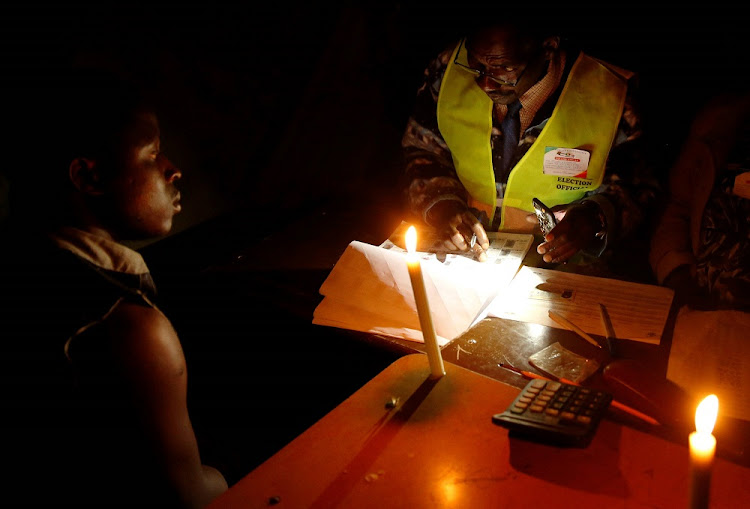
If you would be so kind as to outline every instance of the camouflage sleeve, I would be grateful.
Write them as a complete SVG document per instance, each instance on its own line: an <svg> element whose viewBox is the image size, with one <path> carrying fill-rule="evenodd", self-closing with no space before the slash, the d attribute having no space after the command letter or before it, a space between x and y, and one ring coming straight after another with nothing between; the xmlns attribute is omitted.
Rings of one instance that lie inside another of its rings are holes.
<svg viewBox="0 0 750 509"><path fill-rule="evenodd" d="M417 218L428 223L428 213L431 207L443 200L456 200L465 204L468 197L465 189L458 179L449 149L440 133L437 122L437 101L443 75L451 52L446 50L430 63L425 72L424 82L417 92L414 109L408 121L402 140L402 150L405 185L404 193L409 212Z"/></svg>
<svg viewBox="0 0 750 509"><path fill-rule="evenodd" d="M662 185L658 176L658 164L651 155L646 138L642 136L641 113L634 88L630 86L617 135L609 155L604 179L601 186L586 196L583 200L596 202L600 207L606 229L605 243L600 246L602 252L608 243L616 243L629 236L645 225L647 219L654 211L662 191Z"/></svg>

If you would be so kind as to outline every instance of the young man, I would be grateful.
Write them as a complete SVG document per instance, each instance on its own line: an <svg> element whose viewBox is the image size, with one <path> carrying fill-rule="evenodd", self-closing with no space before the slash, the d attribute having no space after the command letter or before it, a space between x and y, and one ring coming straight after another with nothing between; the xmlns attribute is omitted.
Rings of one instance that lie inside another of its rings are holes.
<svg viewBox="0 0 750 509"><path fill-rule="evenodd" d="M121 242L161 236L170 232L174 215L181 211L180 194L176 186L183 173L162 153L157 115L128 87L100 73L82 73L72 79L56 82L49 91L35 134L42 132L36 162L21 168L12 184L11 218L17 232L12 241L13 250L3 264L2 301L2 332L8 369L3 373L4 439L12 472L3 491L4 500L61 505L203 507L228 487L220 471L203 464L187 408L187 370L180 341L172 325L155 303L156 291L143 258Z"/></svg>
<svg viewBox="0 0 750 509"><path fill-rule="evenodd" d="M444 232L446 248L468 250L470 237L477 236L473 249L480 261L489 245L486 230L533 232L537 222L532 205L535 197L553 209L559 222L537 248L546 263L564 263L581 250L598 257L606 247L638 226L655 198L657 181L636 173L644 167L637 161L641 124L630 95L631 73L563 46L560 37L529 21L499 17L500 21L483 24L470 30L469 35L438 56L425 71L425 83L418 91L416 105L403 138L408 205L416 217Z"/></svg>

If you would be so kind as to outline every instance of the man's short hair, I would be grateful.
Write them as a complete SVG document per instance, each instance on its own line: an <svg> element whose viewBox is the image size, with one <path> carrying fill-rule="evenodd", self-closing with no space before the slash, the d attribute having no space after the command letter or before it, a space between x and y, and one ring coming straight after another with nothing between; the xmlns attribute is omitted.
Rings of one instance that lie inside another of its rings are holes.
<svg viewBox="0 0 750 509"><path fill-rule="evenodd" d="M147 95L132 82L108 71L91 68L78 68L56 73L30 90L26 108L19 120L20 141L19 154L11 175L10 216L13 221L44 228L53 227L55 218L60 216L65 206L64 200L72 185L68 176L69 165L76 157L90 158L106 165L114 164L122 150L123 135L139 111L154 111Z"/></svg>
<svg viewBox="0 0 750 509"><path fill-rule="evenodd" d="M48 113L49 126L52 130L46 133L46 139L51 143L51 155L67 168L68 162L77 157L86 157L95 159L110 156L119 150L119 143L125 130L129 126L137 112L150 109L146 97L135 84L109 72L96 69L77 69L50 84L53 88L50 95L54 102L46 106Z"/></svg>

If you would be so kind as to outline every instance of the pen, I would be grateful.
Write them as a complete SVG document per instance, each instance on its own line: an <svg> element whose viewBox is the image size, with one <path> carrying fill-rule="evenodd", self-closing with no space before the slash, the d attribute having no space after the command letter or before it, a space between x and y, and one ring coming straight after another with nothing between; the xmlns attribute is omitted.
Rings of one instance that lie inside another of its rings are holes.
<svg viewBox="0 0 750 509"><path fill-rule="evenodd" d="M471 238L470 241L469 246L470 244L470 248L473 248L476 243L477 239L477 237L476 233L474 233Z"/></svg>
<svg viewBox="0 0 750 509"><path fill-rule="evenodd" d="M652 425L659 425L660 423L652 417L637 410L614 399L610 402L610 406L617 408ZM541 379L551 381L555 381L551 378L540 375L524 370L522 370L510 365L499 363L498 366L507 369L530 379ZM566 384L579 386L580 384L567 379L558 377L556 381Z"/></svg>
<svg viewBox="0 0 750 509"><path fill-rule="evenodd" d="M576 333L585 340L598 348L602 348L594 339L579 327L560 315L549 309L548 314L551 319L564 327Z"/></svg>
<svg viewBox="0 0 750 509"><path fill-rule="evenodd" d="M523 370L507 364L499 363L498 366L509 370L514 372L527 378L543 379L552 381L552 379L529 371ZM564 378L556 378L559 382L572 385L580 385L575 382Z"/></svg>
<svg viewBox="0 0 750 509"><path fill-rule="evenodd" d="M616 356L616 343L615 345L616 338L614 330L607 310L605 306L601 303L599 304L600 316L603 324L606 331L606 339L611 358Z"/></svg>

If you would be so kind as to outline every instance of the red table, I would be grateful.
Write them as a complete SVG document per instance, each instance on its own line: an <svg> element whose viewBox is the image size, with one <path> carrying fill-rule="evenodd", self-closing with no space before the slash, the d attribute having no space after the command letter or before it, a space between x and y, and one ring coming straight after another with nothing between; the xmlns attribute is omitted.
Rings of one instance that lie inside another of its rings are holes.
<svg viewBox="0 0 750 509"><path fill-rule="evenodd" d="M606 419L602 421L591 444L585 448L561 448L510 438L507 430L492 423L491 416L505 408L519 392L517 388L446 362L446 376L436 380L431 379L426 355L416 354L403 356L211 504L210 509L279 507L292 508L333 508L540 507L612 508L617 507L679 508L687 506L689 485L687 435L684 446ZM750 469L717 457L713 469L711 507L750 507Z"/></svg>

